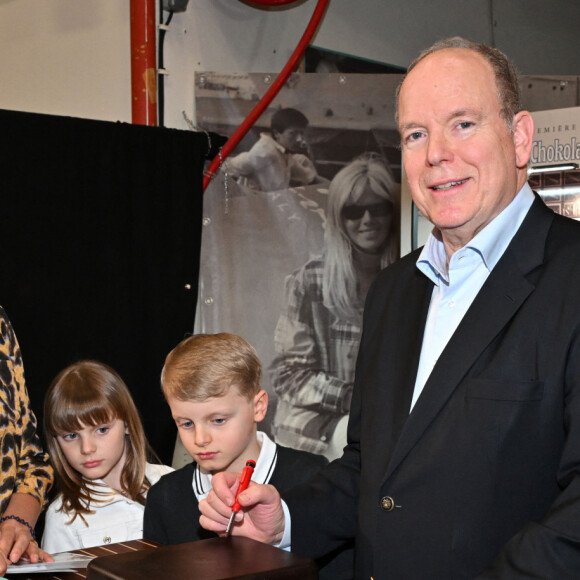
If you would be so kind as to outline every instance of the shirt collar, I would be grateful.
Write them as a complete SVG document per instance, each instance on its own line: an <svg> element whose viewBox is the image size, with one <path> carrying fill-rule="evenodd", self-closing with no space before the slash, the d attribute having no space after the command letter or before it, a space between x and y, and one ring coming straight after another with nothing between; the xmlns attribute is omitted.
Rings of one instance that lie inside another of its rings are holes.
<svg viewBox="0 0 580 580"><path fill-rule="evenodd" d="M511 203L467 244L464 249L473 251L480 255L482 262L489 271L493 269L505 251L511 240L519 228L534 200L534 195L527 181ZM444 246L439 230L435 227L428 238L416 264L418 268L438 286L441 279L448 281L448 273L447 258Z"/></svg>
<svg viewBox="0 0 580 580"><path fill-rule="evenodd" d="M277 446L265 433L258 431L256 436L261 443L261 448L251 480L258 483L264 484L269 482L271 478L275 468L277 460ZM207 473L203 473L196 464L194 470L192 485L196 498L200 501L205 498L211 489L211 483L212 475Z"/></svg>
<svg viewBox="0 0 580 580"><path fill-rule="evenodd" d="M271 141L272 145L279 151L282 153L286 153L286 148L279 143L279 142L275 140L271 134L265 133L261 133L260 136Z"/></svg>
<svg viewBox="0 0 580 580"><path fill-rule="evenodd" d="M130 502L134 502L129 497L125 496L120 492L112 488L102 479L98 479L94 480L87 480L86 484L92 499L91 505L95 504L96 505L111 504L123 501Z"/></svg>

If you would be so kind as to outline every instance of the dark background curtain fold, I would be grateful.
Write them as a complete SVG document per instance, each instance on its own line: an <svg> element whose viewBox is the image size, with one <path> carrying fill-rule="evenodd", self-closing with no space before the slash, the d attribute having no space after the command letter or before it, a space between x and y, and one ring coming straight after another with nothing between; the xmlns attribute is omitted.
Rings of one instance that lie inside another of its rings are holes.
<svg viewBox="0 0 580 580"><path fill-rule="evenodd" d="M53 377L65 366L84 357L104 361L118 371L128 385L140 410L150 443L165 463L171 463L176 431L158 384L165 356L184 336L193 331L198 282L202 208L202 174L205 160L213 157L217 151L208 151L209 139L204 133L0 110L1 207L0 300L13 323L21 346L31 403L41 425L43 397ZM221 142L214 134L214 148Z"/></svg>

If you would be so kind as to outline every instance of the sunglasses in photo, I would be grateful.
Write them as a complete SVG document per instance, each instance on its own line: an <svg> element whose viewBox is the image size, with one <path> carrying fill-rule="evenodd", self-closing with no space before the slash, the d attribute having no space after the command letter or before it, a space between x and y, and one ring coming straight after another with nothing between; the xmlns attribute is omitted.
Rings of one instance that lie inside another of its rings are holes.
<svg viewBox="0 0 580 580"><path fill-rule="evenodd" d="M368 205L359 205L355 204L349 205L345 205L342 209L341 214L344 219L351 220L357 220L362 218L367 211L368 211L371 217L383 217L389 214L390 210L390 205L387 201Z"/></svg>

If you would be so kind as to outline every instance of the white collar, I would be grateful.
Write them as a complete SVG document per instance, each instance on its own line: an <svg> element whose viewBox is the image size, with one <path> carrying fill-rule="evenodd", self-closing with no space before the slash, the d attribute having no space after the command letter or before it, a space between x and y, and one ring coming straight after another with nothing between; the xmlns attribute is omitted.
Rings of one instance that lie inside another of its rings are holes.
<svg viewBox="0 0 580 580"><path fill-rule="evenodd" d="M269 483L275 468L277 459L277 445L263 432L257 431L257 437L261 444L261 451L256 463L256 467L252 476L252 481L263 484ZM211 489L211 474L203 473L196 464L194 470L192 484L193 490L198 502L205 498Z"/></svg>
<svg viewBox="0 0 580 580"><path fill-rule="evenodd" d="M272 135L272 134L265 133L261 133L260 136L270 141L278 151L282 153L286 153L287 152L286 148L277 141L276 140Z"/></svg>

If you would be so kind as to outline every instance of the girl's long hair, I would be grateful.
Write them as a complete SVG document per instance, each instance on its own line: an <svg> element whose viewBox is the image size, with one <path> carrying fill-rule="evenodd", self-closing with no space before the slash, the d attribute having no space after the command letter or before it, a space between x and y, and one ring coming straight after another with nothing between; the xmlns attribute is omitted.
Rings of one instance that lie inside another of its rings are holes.
<svg viewBox="0 0 580 580"><path fill-rule="evenodd" d="M390 170L379 156L374 154L366 154L355 159L339 171L332 180L329 186L325 235L325 255L323 279L323 298L325 306L341 319L354 321L359 320L364 298L358 295L358 282L352 259L352 244L345 229L341 213L343 206L356 202L368 186L374 193L387 201L392 210L390 226L381 257L381 269L395 261L399 256L400 189L394 180Z"/></svg>
<svg viewBox="0 0 580 580"><path fill-rule="evenodd" d="M146 458L150 451L138 411L126 385L119 375L109 366L101 362L90 360L84 360L71 365L60 372L53 381L46 395L44 405L44 423L48 449L56 474L58 489L63 501L62 510L71 516L71 522L79 515L95 513L90 504L108 501L109 493L95 491L94 484L70 466L59 445L57 436L77 431L87 426L98 426L119 419L125 423L128 433L125 437L126 461L121 474L121 490L116 490L144 506L146 490L151 486L145 475Z"/></svg>

